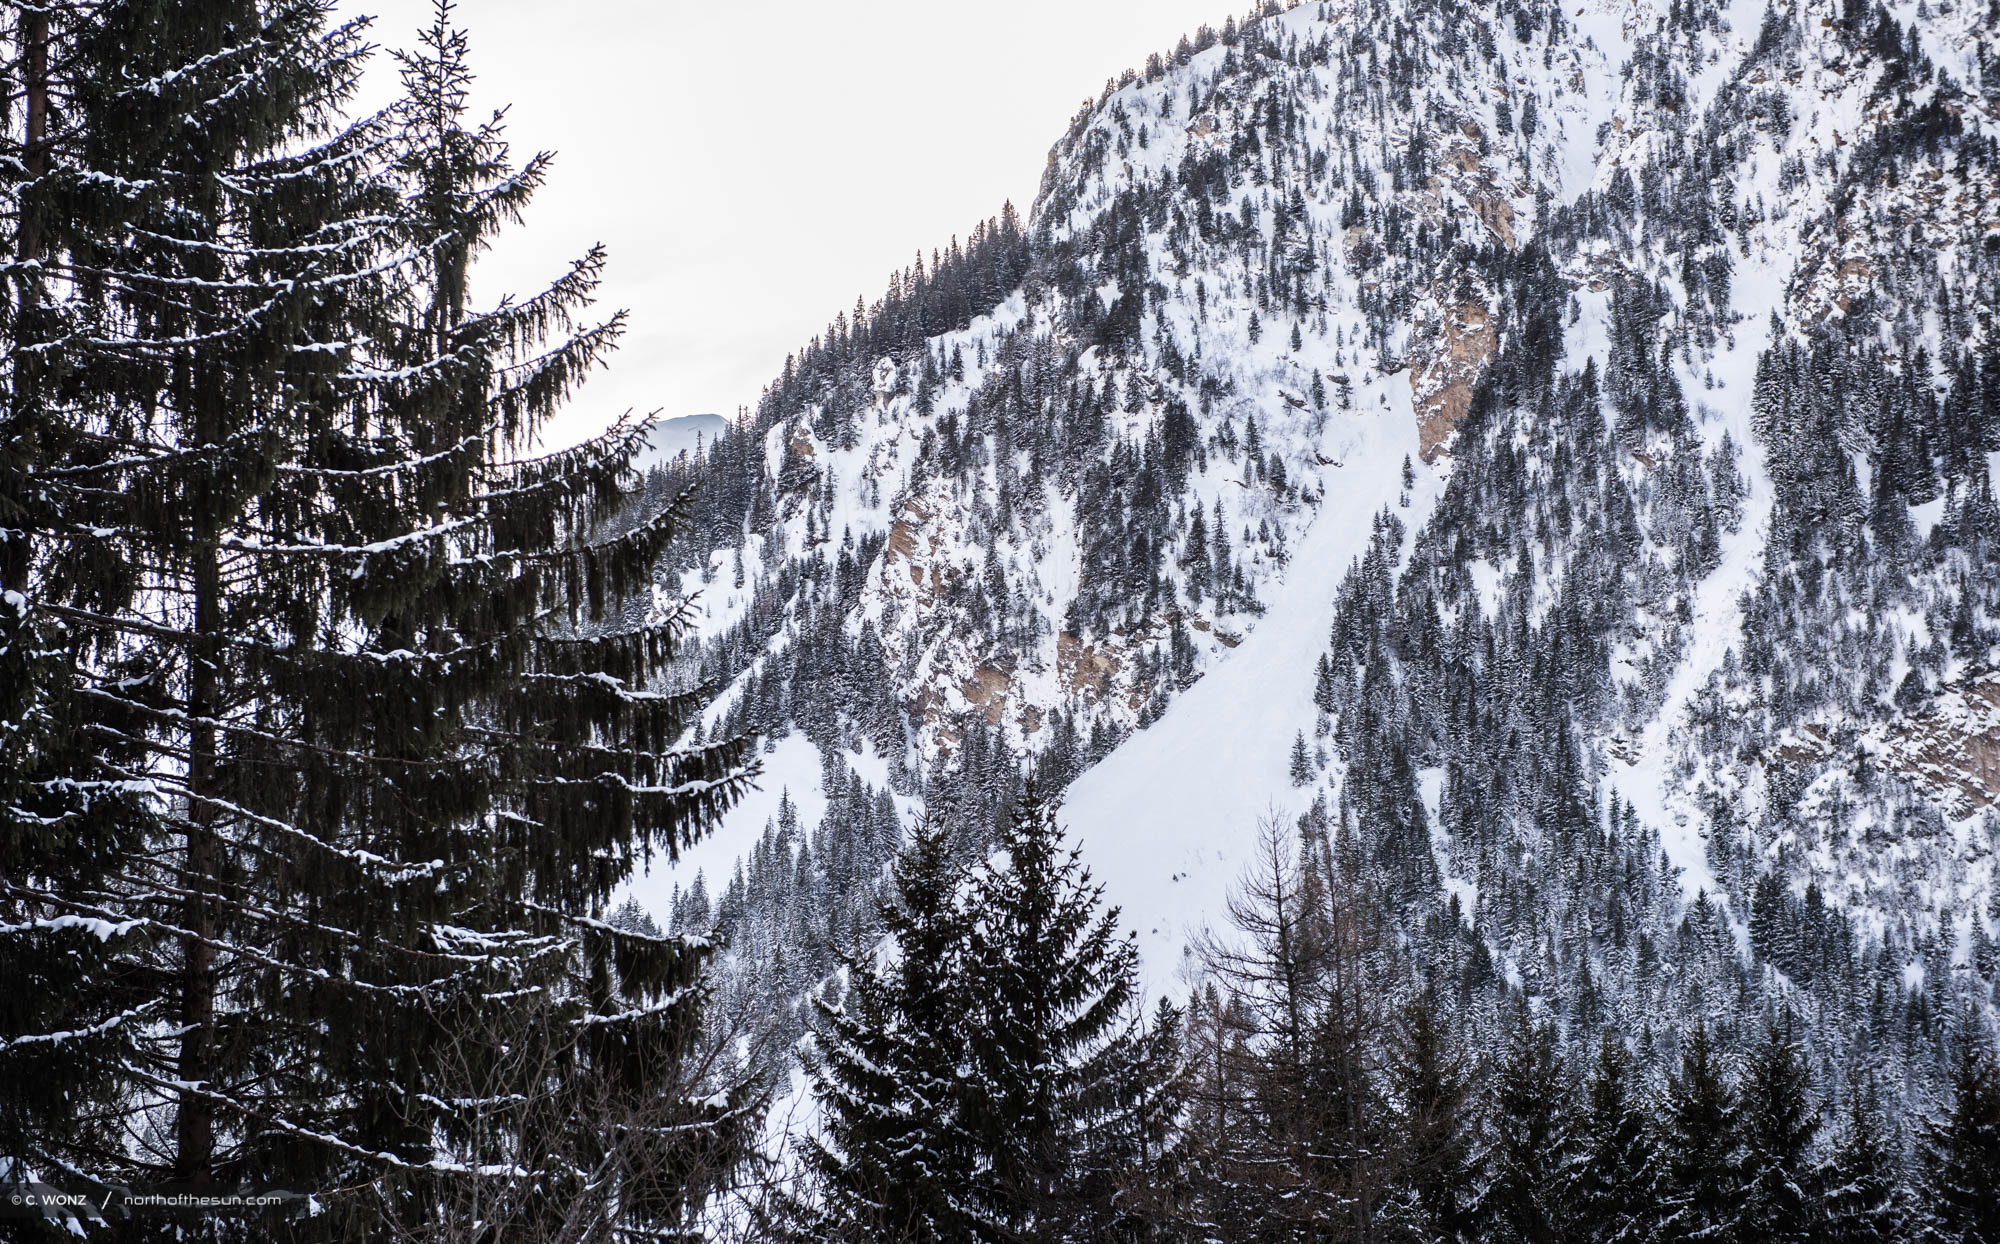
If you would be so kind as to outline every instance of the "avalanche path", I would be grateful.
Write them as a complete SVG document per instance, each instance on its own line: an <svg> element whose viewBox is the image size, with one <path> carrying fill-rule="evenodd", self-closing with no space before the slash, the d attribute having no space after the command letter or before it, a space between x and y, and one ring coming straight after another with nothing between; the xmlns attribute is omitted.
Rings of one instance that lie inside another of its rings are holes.
<svg viewBox="0 0 2000 1244"><path fill-rule="evenodd" d="M1148 997L1183 991L1195 933L1224 917L1228 895L1251 860L1258 822L1265 815L1296 816L1306 792L1292 786L1287 766L1295 732L1311 731L1317 712L1312 702L1314 667L1327 648L1340 580L1369 544L1372 516L1397 503L1402 463L1407 454L1418 469L1409 507L1394 511L1412 535L1423 525L1442 490L1442 478L1418 459L1417 431L1406 384L1386 383L1389 405L1379 413L1336 424L1326 435L1341 466L1321 468L1326 490L1315 519L1293 550L1282 580L1267 593L1267 611L1237 648L1174 701L1157 722L1129 739L1070 785L1061 817L1108 901L1121 909L1123 925L1136 932Z"/></svg>

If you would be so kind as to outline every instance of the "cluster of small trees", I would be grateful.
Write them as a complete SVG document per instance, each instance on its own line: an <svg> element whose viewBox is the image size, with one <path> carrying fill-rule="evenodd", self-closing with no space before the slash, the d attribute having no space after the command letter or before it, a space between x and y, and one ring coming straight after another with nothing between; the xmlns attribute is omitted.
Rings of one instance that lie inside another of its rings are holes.
<svg viewBox="0 0 2000 1244"><path fill-rule="evenodd" d="M1772 1015L1761 1039L1739 1059L1723 1054L1699 1020L1672 1055L1648 1033L1598 1027L1593 1058L1565 1057L1559 1030L1577 1025L1518 997L1502 1016L1463 1007L1436 958L1401 967L1352 844L1306 832L1294 849L1269 826L1259 867L1232 909L1237 937L1207 955L1216 977L1197 1008L1195 1136L1227 1138L1198 1149L1212 1182L1195 1184L1204 1238L1565 1241L1983 1238L2000 1220L1991 1196L1973 1193L2000 1154L2000 1091L1988 1034L1968 1015L1950 1104L1913 1137L1890 1135L1864 1086L1840 1107L1814 1096L1809 1060L1790 1015Z"/></svg>
<svg viewBox="0 0 2000 1244"><path fill-rule="evenodd" d="M1186 1011L1162 1004L1150 1025L1139 1021L1131 952L1056 829L1051 806L1030 794L1001 837L1002 856L967 876L935 822L918 827L895 867L896 896L882 907L888 940L820 999L809 1065L822 1119L803 1150L804 1179L778 1200L765 1225L778 1237L858 1241L1758 1241L1973 1241L2000 1238L2000 1079L1990 1034L1968 1013L1947 1098L1911 1130L1886 1125L1865 1075L1837 1103L1816 1092L1810 1058L1789 1013L1775 1012L1742 1056L1727 1055L1697 1022L1670 1058L1652 1036L1599 1027L1589 1058L1566 1059L1553 1016L1519 996L1500 1024L1457 1006L1453 991L1397 943L1347 836L1264 826L1259 859L1200 958L1207 974Z"/></svg>

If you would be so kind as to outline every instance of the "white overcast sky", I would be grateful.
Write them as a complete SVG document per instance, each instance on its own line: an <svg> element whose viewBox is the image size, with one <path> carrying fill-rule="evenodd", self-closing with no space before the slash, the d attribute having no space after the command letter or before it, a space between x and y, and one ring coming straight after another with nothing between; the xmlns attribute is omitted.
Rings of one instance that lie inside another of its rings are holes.
<svg viewBox="0 0 2000 1244"><path fill-rule="evenodd" d="M595 241L608 246L610 266L601 306L630 309L630 331L608 367L589 383L551 439L570 440L600 428L626 408L679 416L751 405L791 352L861 295L873 303L891 271L961 235L1010 198L1027 213L1051 145L1086 96L1094 98L1106 79L1245 5L1242 0L865 0L849 3L652 0L459 0L455 22L470 32L478 109L508 105L508 133L518 157L543 148L559 156L527 219L481 264L478 293L527 292ZM430 15L430 0L342 0L341 13L374 15L373 40L402 47Z"/></svg>

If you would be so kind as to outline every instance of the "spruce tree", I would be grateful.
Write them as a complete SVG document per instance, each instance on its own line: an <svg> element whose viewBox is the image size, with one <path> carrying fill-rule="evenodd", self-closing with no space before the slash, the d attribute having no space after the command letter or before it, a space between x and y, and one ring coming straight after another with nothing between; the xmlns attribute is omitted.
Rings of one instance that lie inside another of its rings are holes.
<svg viewBox="0 0 2000 1244"><path fill-rule="evenodd" d="M1477 1196L1481 1175L1477 1146L1479 1097L1475 1090L1473 1064L1429 993L1407 1004L1387 1060L1392 1133L1398 1140L1395 1189L1385 1210L1390 1239L1445 1242L1475 1239L1478 1231Z"/></svg>
<svg viewBox="0 0 2000 1244"><path fill-rule="evenodd" d="M1905 1237L1905 1225L1900 1201L1893 1140L1884 1134L1872 1083L1855 1087L1850 1099L1845 1131L1822 1177L1825 1190L1825 1234L1830 1244L1887 1244Z"/></svg>
<svg viewBox="0 0 2000 1244"><path fill-rule="evenodd" d="M82 411L98 375L78 373L79 339L99 309L69 277L75 252L132 209L121 195L87 193L94 182L80 157L68 104L78 78L102 71L80 48L90 20L68 5L17 9L9 33L0 128L0 195L12 227L0 263L0 500L0 1084L0 1146L19 1176L46 1178L97 1167L123 1140L117 1099L123 1066L134 1058L153 1003L114 967L141 929L137 923L78 912L75 897L103 891L120 860L142 849L152 820L144 785L120 776L140 759L128 738L145 727L136 713L105 713L77 671L114 684L143 680L147 672L113 641L67 620L71 611L100 612L102 594L118 597L121 569L69 534L85 517L75 490L59 483L93 436Z"/></svg>
<svg viewBox="0 0 2000 1244"><path fill-rule="evenodd" d="M818 998L813 1043L805 1061L820 1109L820 1131L807 1141L804 1160L812 1178L810 1192L788 1211L787 1231L808 1238L847 1241L953 1241L973 1238L968 1214L973 1152L965 1128L958 1071L963 1049L946 1035L959 1031L972 1001L965 969L972 920L948 831L941 819L928 815L913 831L892 869L893 895L879 904L888 946L850 967L847 991L838 1006Z"/></svg>
<svg viewBox="0 0 2000 1244"><path fill-rule="evenodd" d="M1573 1147L1567 1117L1569 1113L1563 1067L1547 1024L1533 1024L1524 1013L1518 1018L1508 1052L1495 1077L1492 1094L1491 1143L1487 1158L1488 1182L1480 1202L1480 1213L1491 1239L1536 1244L1581 1238L1571 1191Z"/></svg>
<svg viewBox="0 0 2000 1244"><path fill-rule="evenodd" d="M1919 1143L1924 1240L1944 1244L1993 1244L2000 1239L2000 1153L2000 1076L1992 1049L1973 1016L1962 1019L1958 1056L1952 1079L1950 1112L1925 1124Z"/></svg>
<svg viewBox="0 0 2000 1244"><path fill-rule="evenodd" d="M1824 1198L1811 1158L1820 1123L1791 1015L1769 1026L1764 1040L1753 1054L1741 1084L1741 1112L1745 1149L1745 1200L1741 1227L1746 1239L1782 1242L1815 1239L1823 1223Z"/></svg>
<svg viewBox="0 0 2000 1244"><path fill-rule="evenodd" d="M1118 934L1116 909L1101 909L1101 892L1056 823L1056 806L1030 785L995 839L999 862L981 871L970 893L979 918L969 945L968 980L977 1008L969 1013L969 1072L964 1090L964 1116L980 1165L973 1192L982 1233L992 1238L1033 1241L1092 1241L1144 1238L1145 1224L1127 1188L1162 1151L1170 1112L1161 1107L1162 1052L1149 1053L1133 1007L1137 985L1135 945Z"/></svg>
<svg viewBox="0 0 2000 1244"><path fill-rule="evenodd" d="M1743 1206L1743 1192L1740 1114L1735 1094L1726 1080L1722 1062L1703 1022L1686 1038L1679 1073L1669 1080L1665 1097L1661 1134L1662 1167L1664 1171L1662 1237L1672 1241L1693 1240L1735 1241L1741 1238L1739 1227Z"/></svg>
<svg viewBox="0 0 2000 1244"><path fill-rule="evenodd" d="M701 834L747 779L741 743L678 745L703 696L646 689L673 652L675 620L624 635L602 629L671 539L685 507L671 506L607 540L596 533L626 503L627 463L645 428L630 424L574 450L533 457L538 431L619 333L619 318L573 330L603 263L595 251L539 295L475 311L465 298L470 262L543 180L545 160L511 170L497 127L464 125L464 44L444 8L406 69L402 104L356 122L343 114L367 49L358 25L331 29L312 0L169 6L120 2L63 11L47 57L63 74L64 139L27 195L68 203L33 213L45 267L69 272L60 349L35 351L70 379L17 386L8 432L44 477L22 504L18 472L0 467L0 507L28 524L27 594L42 661L34 697L71 704L63 730L41 730L26 778L64 771L71 790L110 795L4 878L7 914L109 932L77 1015L100 1014L86 1116L98 1121L96 1174L335 1189L304 1233L356 1237L386 1217L405 1229L494 1201L476 1184L507 1183L515 1231L584 1212L628 1226L684 1223L726 1169L755 1112L749 1088L691 1081L684 1056L699 1034L706 941L627 930L594 918L644 853L672 854ZM76 1145L76 1132L8 1112L36 1157ZM16 1011L9 1026L48 1027L49 1017Z"/></svg>
<svg viewBox="0 0 2000 1244"><path fill-rule="evenodd" d="M1601 1036L1599 1053L1588 1088L1575 1179L1575 1201L1581 1237L1596 1244L1633 1244L1650 1238L1657 1215L1658 1168L1644 1108L1633 1083L1633 1061L1622 1039L1608 1029Z"/></svg>

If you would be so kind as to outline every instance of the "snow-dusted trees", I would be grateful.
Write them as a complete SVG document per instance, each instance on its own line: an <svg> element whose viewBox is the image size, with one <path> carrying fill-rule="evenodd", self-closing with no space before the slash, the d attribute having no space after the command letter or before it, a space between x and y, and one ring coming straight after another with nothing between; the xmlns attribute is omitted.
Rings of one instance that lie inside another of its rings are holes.
<svg viewBox="0 0 2000 1244"><path fill-rule="evenodd" d="M1493 1079L1487 1183L1478 1208L1490 1239L1515 1244L1552 1244L1556 1241L1582 1238L1576 1193L1578 1108L1551 1029L1522 1015Z"/></svg>
<svg viewBox="0 0 2000 1244"><path fill-rule="evenodd" d="M1845 1130L1823 1167L1824 1186L1825 1237L1841 1244L1884 1244L1896 1238L1905 1213L1890 1141L1879 1116L1879 1099L1871 1081L1853 1086L1843 1115Z"/></svg>
<svg viewBox="0 0 2000 1244"><path fill-rule="evenodd" d="M1926 1121L1920 1143L1922 1166L1920 1219L1926 1240L1955 1243L2000 1239L2000 1201L1992 1194L2000 1185L2000 1077L1991 1040L1968 1015L1962 1028L1948 1107L1943 1116Z"/></svg>
<svg viewBox="0 0 2000 1244"><path fill-rule="evenodd" d="M1257 860L1230 902L1231 925L1203 947L1212 982L1191 1024L1188 1207L1183 1217L1191 1230L1230 1239L1295 1238L1320 1229L1339 1239L1368 1238L1389 1188L1391 1145L1383 1096L1387 1025L1375 971L1381 966L1372 906L1358 898L1324 838L1308 834L1298 841L1274 818L1260 825Z"/></svg>
<svg viewBox="0 0 2000 1244"><path fill-rule="evenodd" d="M1743 1207L1742 1121L1735 1093L1727 1078L1721 1055L1703 1025L1698 1024L1685 1043L1680 1069L1668 1082L1662 1103L1665 1118L1661 1130L1662 1185L1660 1229L1669 1240L1738 1239Z"/></svg>
<svg viewBox="0 0 2000 1244"><path fill-rule="evenodd" d="M1745 1154L1745 1184L1742 1229L1746 1239L1801 1242L1817 1238L1823 1220L1825 1196L1811 1151L1821 1126L1821 1108L1813 1099L1809 1075L1797 1037L1796 1019L1788 1015L1768 1026L1765 1040L1755 1049L1739 1082Z"/></svg>
<svg viewBox="0 0 2000 1244"><path fill-rule="evenodd" d="M808 1185L788 1212L788 1230L812 1238L848 1240L1081 1241L1140 1239L1164 1216L1165 1175L1174 1161L1171 1139L1179 1112L1179 1014L1164 1007L1150 1027L1140 1022L1135 1002L1134 954L1055 822L1055 807L1030 789L998 837L1000 856L967 879L955 867L947 832L934 822L916 828L894 868L897 897L883 905L887 959L857 962L840 1005L822 1004L810 1066L824 1122L807 1147Z"/></svg>
<svg viewBox="0 0 2000 1244"><path fill-rule="evenodd" d="M1493 1015L1430 948L1384 938L1383 892L1358 882L1367 865L1346 836L1328 842L1307 815L1295 845L1277 823L1265 824L1257 860L1230 905L1231 926L1210 938L1185 1042L1191 1093L1182 1126L1186 1162L1173 1170L1174 1228L1193 1240L1489 1240L1631 1244L1651 1240L1984 1240L2000 1107L1989 1044L1977 1015L1962 1016L1956 1081L1906 1150L1882 1124L1867 1075L1838 1068L1853 1094L1838 1113L1817 1088L1794 1016L1771 1016L1747 1054L1731 1055L1699 1022L1676 1043L1674 1070L1653 1081L1644 1059L1661 1060L1660 1038L1532 1010L1516 986L1509 1013ZM1581 1068L1564 1057L1561 1029L1596 1034L1597 1056Z"/></svg>
<svg viewBox="0 0 2000 1244"><path fill-rule="evenodd" d="M960 1067L965 1055L961 1044L944 1038L970 1015L966 957L974 915L966 903L947 828L941 820L928 819L913 828L893 868L894 894L881 904L884 929L892 945L850 966L847 987L838 1006L820 999L809 1069L820 1106L820 1133L807 1141L805 1164L812 1177L811 1192L792 1212L791 1230L802 1237L838 1241L943 1242L970 1239L974 1150L963 1113Z"/></svg>
<svg viewBox="0 0 2000 1244"><path fill-rule="evenodd" d="M1170 1089L1171 1068L1161 1066L1136 1016L1136 947L1118 931L1116 909L1102 909L1101 894L1056 822L1056 805L1030 787L994 843L1005 862L980 874L970 896L980 916L969 946L969 976L982 1004L970 1034L965 1116L984 1168L975 1193L978 1216L993 1237L1057 1241L1128 1238L1138 1230L1128 1188L1153 1176L1174 1110L1161 1096Z"/></svg>
<svg viewBox="0 0 2000 1244"><path fill-rule="evenodd" d="M1387 1239L1447 1243L1482 1239L1477 1211L1482 1159L1478 1144L1483 1099L1478 1090L1478 1068L1464 1034L1428 991L1406 1003L1388 1047L1385 1072L1394 1177L1384 1210Z"/></svg>
<svg viewBox="0 0 2000 1244"><path fill-rule="evenodd" d="M1572 1197L1578 1231L1584 1239L1605 1244L1632 1244L1649 1238L1653 1215L1659 1203L1656 1191L1659 1177L1657 1153L1630 1053L1620 1038L1607 1030L1603 1033L1577 1126L1578 1150Z"/></svg>
<svg viewBox="0 0 2000 1244"><path fill-rule="evenodd" d="M314 1229L356 1235L385 1213L406 1224L449 1212L465 1179L530 1178L552 1205L568 1179L611 1178L624 1222L681 1221L749 1116L749 1094L684 1083L680 1059L698 1030L705 942L637 932L592 919L644 850L674 851L700 835L746 779L741 744L677 745L700 695L646 689L673 649L675 622L621 635L592 627L648 576L682 512L671 506L605 541L592 533L623 501L634 427L571 450L532 457L537 432L617 335L619 319L577 328L603 259L594 252L534 297L476 310L466 300L469 264L544 177L543 161L512 169L496 127L466 124L464 42L443 6L405 66L403 102L357 122L343 112L366 49L359 27L330 28L319 3L246 0L203 6L63 5L15 23L44 114L20 126L8 201L29 234L10 267L8 450L0 474L9 659L27 675L6 689L10 757L0 833L0 956L12 995L59 968L76 971L70 1001L10 1009L0 1040L0 1072L10 1081L52 1060L80 1128L41 1108L4 1112L10 1150L40 1171L340 1187ZM580 1100L648 1107L577 1150ZM500 1046L515 1008L541 1007L545 1059ZM540 1172L489 1161L494 1149L577 1157ZM572 1104L519 1114L518 1101Z"/></svg>

